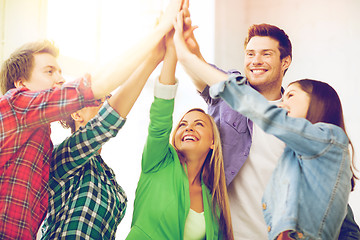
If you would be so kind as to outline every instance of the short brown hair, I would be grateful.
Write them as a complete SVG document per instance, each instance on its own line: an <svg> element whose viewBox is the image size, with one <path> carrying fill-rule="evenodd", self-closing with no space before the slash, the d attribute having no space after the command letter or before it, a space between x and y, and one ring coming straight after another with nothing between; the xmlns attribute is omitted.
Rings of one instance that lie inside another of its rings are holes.
<svg viewBox="0 0 360 240"><path fill-rule="evenodd" d="M289 55L291 59L292 57L292 45L290 40L287 34L281 29L273 25L267 24L255 24L251 26L250 26L248 30L248 34L246 38L244 44L245 49L247 45L252 37L258 36L265 37L269 37L279 42L280 60L281 58L281 60Z"/></svg>
<svg viewBox="0 0 360 240"><path fill-rule="evenodd" d="M5 60L1 67L0 76L0 86L2 94L4 94L9 90L15 87L14 83L21 77L28 79L31 74L33 69L34 59L33 55L39 53L46 53L50 54L55 57L58 57L59 51L52 41L46 40L42 40L40 41L32 42L24 44L19 48L14 51L7 60Z"/></svg>

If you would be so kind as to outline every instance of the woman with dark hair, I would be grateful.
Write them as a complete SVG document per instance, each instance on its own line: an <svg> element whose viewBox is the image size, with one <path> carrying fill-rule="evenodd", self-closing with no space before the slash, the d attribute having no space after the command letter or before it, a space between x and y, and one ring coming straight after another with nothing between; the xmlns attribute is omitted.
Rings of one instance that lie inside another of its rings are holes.
<svg viewBox="0 0 360 240"><path fill-rule="evenodd" d="M304 80L299 80L290 84L298 84L302 90L311 96L306 118L309 121L314 124L320 122L328 123L333 124L342 128L347 136L344 120L342 107L340 99L337 93L331 86L326 83L319 81L307 79L302 79ZM351 170L353 174L351 181L351 191L353 191L355 184L355 179L358 179L354 173L355 164L354 159L354 148L349 138L349 143L352 153L352 161Z"/></svg>
<svg viewBox="0 0 360 240"><path fill-rule="evenodd" d="M178 16L175 26L174 40L178 59L185 69L211 86L210 95L214 98L221 97L234 109L250 119L267 133L274 135L286 144L285 150L280 158L263 195L262 204L264 218L267 225L268 239L338 239L341 225L347 213L347 204L353 181L352 164L349 148L351 144L345 130L340 100L335 91L325 83L313 80L301 80L290 84L284 94L280 107L268 102L262 95L248 85L246 78L236 74L228 75L210 66L202 61L188 49L183 34L183 11ZM267 70L255 72L260 79Z"/></svg>

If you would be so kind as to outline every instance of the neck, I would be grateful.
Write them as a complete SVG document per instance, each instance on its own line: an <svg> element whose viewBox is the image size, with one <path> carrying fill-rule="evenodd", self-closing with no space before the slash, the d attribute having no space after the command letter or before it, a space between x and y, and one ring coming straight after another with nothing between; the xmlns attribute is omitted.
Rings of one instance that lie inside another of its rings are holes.
<svg viewBox="0 0 360 240"><path fill-rule="evenodd" d="M269 101L274 101L279 100L282 98L281 89L282 89L281 84L277 86L264 86L263 88L254 86L255 89L260 93Z"/></svg>
<svg viewBox="0 0 360 240"><path fill-rule="evenodd" d="M269 83L254 85L250 84L253 88L263 95L268 101L273 101L280 100L282 96L281 93L283 76L278 76L275 80Z"/></svg>
<svg viewBox="0 0 360 240"><path fill-rule="evenodd" d="M273 101L280 100L282 98L281 91L280 89L280 91L276 91L262 92L260 93L269 101Z"/></svg>
<svg viewBox="0 0 360 240"><path fill-rule="evenodd" d="M180 160L184 163L182 164L186 164L187 169L187 173L190 186L191 185L201 185L200 177L202 168L205 160L206 156L201 158L197 157L193 157L188 155L186 156L185 156Z"/></svg>

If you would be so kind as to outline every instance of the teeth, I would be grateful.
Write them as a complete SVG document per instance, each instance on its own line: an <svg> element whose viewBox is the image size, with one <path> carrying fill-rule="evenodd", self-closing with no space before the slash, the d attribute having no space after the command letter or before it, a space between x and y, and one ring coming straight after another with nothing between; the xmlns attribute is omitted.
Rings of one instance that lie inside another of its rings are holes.
<svg viewBox="0 0 360 240"><path fill-rule="evenodd" d="M185 141L189 140L194 141L197 139L193 136L186 136L182 139Z"/></svg>
<svg viewBox="0 0 360 240"><path fill-rule="evenodd" d="M262 73L266 71L264 69L258 70L260 69L256 69L251 71L256 74L257 73Z"/></svg>

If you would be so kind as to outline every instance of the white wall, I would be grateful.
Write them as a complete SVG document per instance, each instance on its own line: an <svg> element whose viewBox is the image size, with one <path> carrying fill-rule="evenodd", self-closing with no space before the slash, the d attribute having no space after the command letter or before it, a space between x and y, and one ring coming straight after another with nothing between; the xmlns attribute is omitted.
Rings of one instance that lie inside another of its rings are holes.
<svg viewBox="0 0 360 240"><path fill-rule="evenodd" d="M16 48L26 42L35 40L46 37L46 0L32 0L28 1L22 0L0 0L0 39L1 43L0 48L0 61L8 57L9 54Z"/></svg>
<svg viewBox="0 0 360 240"><path fill-rule="evenodd" d="M215 62L224 69L235 68L243 71L243 43L249 26L253 24L266 23L275 25L283 29L289 36L293 46L293 60L284 80L285 87L289 82L303 78L311 78L327 82L336 89L342 101L348 133L354 145L357 154L356 161L359 162L360 150L360 110L359 106L360 82L358 71L360 63L360 46L359 42L360 36L360 0L345 0L341 1L335 0L250 0L215 0L216 10ZM350 203L354 211L356 221L360 224L360 182L356 182L359 186L350 196Z"/></svg>

